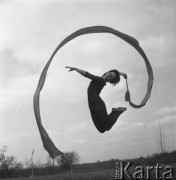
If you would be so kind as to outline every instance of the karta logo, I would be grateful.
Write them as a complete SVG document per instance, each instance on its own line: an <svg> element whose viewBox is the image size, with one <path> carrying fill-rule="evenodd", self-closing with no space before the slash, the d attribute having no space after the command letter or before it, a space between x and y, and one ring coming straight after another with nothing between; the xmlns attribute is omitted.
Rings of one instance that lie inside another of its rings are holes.
<svg viewBox="0 0 176 180"><path fill-rule="evenodd" d="M176 172L174 172L174 168L168 165L165 165L157 163L155 166L147 166L145 165L141 166L137 166L133 165L133 162L126 162L128 163L122 162L116 162L115 165L115 180L121 180L126 178L134 180L146 179L147 180L153 180L155 179L160 180L162 179L167 180L176 179Z"/></svg>

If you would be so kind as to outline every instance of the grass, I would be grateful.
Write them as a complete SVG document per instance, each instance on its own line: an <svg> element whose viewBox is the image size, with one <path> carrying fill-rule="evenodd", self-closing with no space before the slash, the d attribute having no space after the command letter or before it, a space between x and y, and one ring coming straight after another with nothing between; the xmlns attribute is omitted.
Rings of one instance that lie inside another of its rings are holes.
<svg viewBox="0 0 176 180"><path fill-rule="evenodd" d="M115 178L115 171L114 169L112 170L103 170L95 171L74 173L73 174L69 173L60 174L56 175L36 177L22 178L15 178L12 180L114 180Z"/></svg>
<svg viewBox="0 0 176 180"><path fill-rule="evenodd" d="M37 177L19 178L15 178L12 180L115 180L115 169L110 169L112 170L103 170L91 171L81 172L77 172L70 174L72 173L66 173L55 175ZM176 163L172 164L169 165L172 166L174 170L175 175L176 177ZM131 174L133 174L135 171L135 166L132 166L130 169ZM152 172L151 175L151 180L155 180L155 172ZM125 179L128 180L130 179L126 177ZM146 168L146 166L142 166L145 168ZM5 180L9 180L11 179L7 179ZM176 179L175 177L174 179Z"/></svg>

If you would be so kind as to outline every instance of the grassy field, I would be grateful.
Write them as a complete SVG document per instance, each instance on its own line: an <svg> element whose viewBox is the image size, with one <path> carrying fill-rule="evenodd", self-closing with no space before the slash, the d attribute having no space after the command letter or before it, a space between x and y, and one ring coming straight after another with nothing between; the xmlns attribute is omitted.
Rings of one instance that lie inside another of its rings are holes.
<svg viewBox="0 0 176 180"><path fill-rule="evenodd" d="M113 169L114 170L109 170L93 171L89 172L75 173L70 174L72 173L70 173L54 175L48 176L25 178L16 178L12 180L114 180L115 178L115 170ZM7 180L11 180L13 179L9 179Z"/></svg>
<svg viewBox="0 0 176 180"><path fill-rule="evenodd" d="M12 180L115 180L115 173L116 173L115 169L110 169L112 170L102 170L81 172L69 173L65 173L56 175L44 176L38 177L20 178L15 178ZM149 175L151 175L150 179L153 180L155 180L155 171L154 171ZM170 166L172 166L174 170L174 174L176 177L176 164L170 164ZM132 166L130 169L130 173L133 174L134 174L135 170L135 166ZM129 180L129 178L125 177L126 180ZM163 167L166 167L166 165L163 165ZM142 166L145 168L146 170L146 166ZM9 180L11 179L7 179L5 180ZM171 179L172 179L172 178L168 178ZM176 178L173 178L174 179L176 179ZM144 179L146 179L145 177ZM146 174L145 175L146 177Z"/></svg>

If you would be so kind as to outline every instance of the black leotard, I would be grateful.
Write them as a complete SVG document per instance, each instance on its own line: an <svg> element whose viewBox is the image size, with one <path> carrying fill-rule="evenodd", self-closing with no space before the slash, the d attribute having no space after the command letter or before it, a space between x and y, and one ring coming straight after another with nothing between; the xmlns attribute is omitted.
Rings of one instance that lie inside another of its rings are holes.
<svg viewBox="0 0 176 180"><path fill-rule="evenodd" d="M104 102L101 98L100 95L101 91L104 87L106 84L105 80L101 77L97 76L95 76L87 72L86 71L85 77L86 77L92 80L90 83L89 87L88 88L88 101L90 110L91 110L100 105L104 104Z"/></svg>
<svg viewBox="0 0 176 180"><path fill-rule="evenodd" d="M87 72L86 71L85 77L86 77L92 80L88 88L88 102L91 115L93 122L95 126L99 132L104 133L105 131L109 131L115 123L120 115L124 111L113 111L108 115L105 103L104 102L101 98L100 95L101 91L104 87L106 84L105 80L101 77L97 76L95 76Z"/></svg>

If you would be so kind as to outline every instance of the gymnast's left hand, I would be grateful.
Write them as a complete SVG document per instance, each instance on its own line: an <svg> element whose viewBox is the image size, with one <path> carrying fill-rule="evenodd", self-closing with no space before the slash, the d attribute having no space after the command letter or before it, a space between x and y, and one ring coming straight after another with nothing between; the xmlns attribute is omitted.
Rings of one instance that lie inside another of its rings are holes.
<svg viewBox="0 0 176 180"><path fill-rule="evenodd" d="M71 71L73 71L77 69L74 67L73 67L68 66L64 67L69 69L69 73Z"/></svg>

